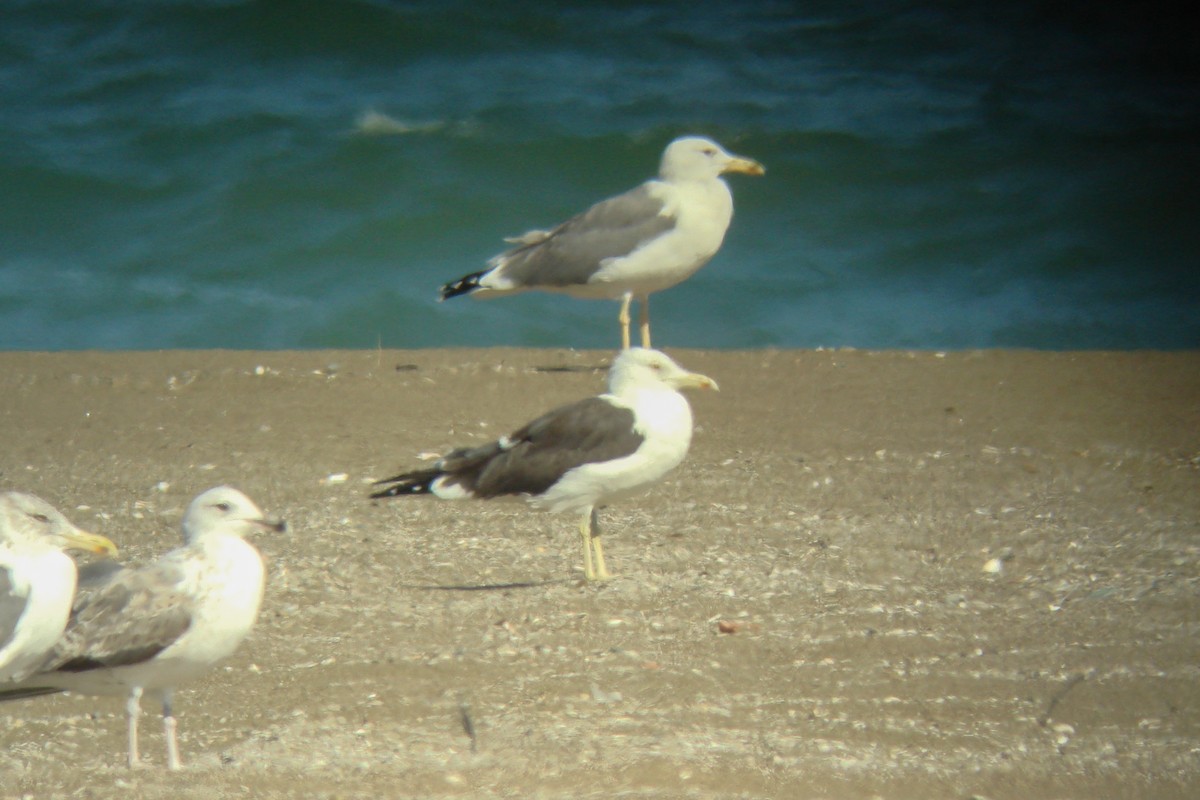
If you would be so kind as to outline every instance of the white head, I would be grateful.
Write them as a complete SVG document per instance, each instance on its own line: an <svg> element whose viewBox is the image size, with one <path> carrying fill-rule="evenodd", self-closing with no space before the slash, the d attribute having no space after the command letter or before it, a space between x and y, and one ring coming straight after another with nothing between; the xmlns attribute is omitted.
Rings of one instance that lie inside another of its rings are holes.
<svg viewBox="0 0 1200 800"><path fill-rule="evenodd" d="M714 141L701 137L682 137L671 142L664 152L660 167L660 176L666 180L700 180L714 178L729 172L737 172L753 175L763 175L765 171L762 165L752 159L731 154Z"/></svg>
<svg viewBox="0 0 1200 800"><path fill-rule="evenodd" d="M24 545L42 543L60 549L75 549L116 556L117 549L113 542L104 537L81 530L50 504L35 495L17 492L0 493L0 543L8 542Z"/></svg>
<svg viewBox="0 0 1200 800"><path fill-rule="evenodd" d="M222 530L235 535L242 536L258 529L285 530L287 525L281 520L266 517L253 501L240 491L228 486L220 486L204 492L194 499L185 513L182 525L184 541L190 544L211 531Z"/></svg>
<svg viewBox="0 0 1200 800"><path fill-rule="evenodd" d="M701 388L717 390L717 383L707 376L687 371L662 352L643 348L630 348L621 352L614 361L608 375L609 392L616 395L633 388L652 387L666 387L676 390L687 388Z"/></svg>

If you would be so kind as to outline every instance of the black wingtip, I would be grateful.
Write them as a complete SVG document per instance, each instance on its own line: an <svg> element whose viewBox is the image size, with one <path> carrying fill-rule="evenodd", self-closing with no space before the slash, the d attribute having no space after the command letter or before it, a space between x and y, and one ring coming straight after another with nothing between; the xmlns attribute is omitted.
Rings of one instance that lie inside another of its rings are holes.
<svg viewBox="0 0 1200 800"><path fill-rule="evenodd" d="M375 481L373 485L386 487L368 494L370 499L378 499L401 496L430 494L432 481L442 473L435 470L428 470L415 473L409 473Z"/></svg>
<svg viewBox="0 0 1200 800"><path fill-rule="evenodd" d="M0 691L0 702L6 702L60 693L65 690L52 687L42 687L32 686Z"/></svg>
<svg viewBox="0 0 1200 800"><path fill-rule="evenodd" d="M455 281L446 284L441 287L440 292L439 302L451 298L470 293L479 288L481 278L488 272L486 270L467 275Z"/></svg>

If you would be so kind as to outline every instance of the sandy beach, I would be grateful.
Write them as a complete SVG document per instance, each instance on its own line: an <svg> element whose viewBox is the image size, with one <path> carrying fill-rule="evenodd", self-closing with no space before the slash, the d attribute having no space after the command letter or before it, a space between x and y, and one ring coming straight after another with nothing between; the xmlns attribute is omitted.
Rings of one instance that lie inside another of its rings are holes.
<svg viewBox="0 0 1200 800"><path fill-rule="evenodd" d="M257 629L231 660L177 696L184 772L165 773L158 710L147 702L141 746L153 768L131 772L124 766L124 707L120 699L62 695L0 705L0 798L46 797L985 798L1195 797L1200 788L1200 353L669 351L683 365L716 378L722 391L690 395L698 426L687 461L655 488L601 512L612 582L584 583L575 517L531 512L520 500L450 503L421 498L368 501L369 481L421 464L420 455L498 437L552 406L601 391L611 352L490 349L274 352L0 353L0 487L34 492L122 547L122 561L141 564L178 543L181 512L199 491L229 482L292 527L254 540L268 561L269 585Z"/></svg>

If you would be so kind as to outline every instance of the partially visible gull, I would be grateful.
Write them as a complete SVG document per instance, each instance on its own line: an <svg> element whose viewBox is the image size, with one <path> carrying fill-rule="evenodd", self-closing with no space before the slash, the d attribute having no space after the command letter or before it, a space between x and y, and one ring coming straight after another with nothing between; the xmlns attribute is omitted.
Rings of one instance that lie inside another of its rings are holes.
<svg viewBox="0 0 1200 800"><path fill-rule="evenodd" d="M116 547L109 539L81 530L50 504L31 493L0 492L0 683L19 680L43 661L62 633L68 619L77 584L76 563L62 551L66 548L115 555Z"/></svg>
<svg viewBox="0 0 1200 800"><path fill-rule="evenodd" d="M622 351L610 368L607 393L555 409L524 426L511 435L484 446L454 449L428 469L408 472L376 482L385 486L370 497L429 494L443 499L490 498L505 495L525 495L532 506L546 510L583 512L579 530L583 541L585 577L590 581L609 578L599 538L597 506L655 482L684 460L694 428L690 406L679 390L686 388L718 388L712 378L686 371L660 351L633 348Z"/></svg>
<svg viewBox="0 0 1200 800"><path fill-rule="evenodd" d="M763 165L751 159L730 154L713 140L692 136L670 142L663 155L658 177L622 194L603 201L550 230L534 230L506 240L518 246L490 259L487 269L463 277L442 287L441 300L470 293L480 297L498 296L533 289L562 293L583 298L621 299L622 349L630 348L630 304L635 298L639 301L641 344L646 348L651 347L648 302L650 294L686 280L713 257L721 245L733 214L732 195L721 175L732 172L764 175Z"/></svg>
<svg viewBox="0 0 1200 800"><path fill-rule="evenodd" d="M284 523L269 518L242 492L223 486L206 491L192 501L183 520L184 545L142 568L116 568L81 575L78 593L65 632L39 670L22 682L18 689L0 693L0 700L66 691L127 697L129 766L139 765L138 721L142 695L159 696L162 703L168 769L179 769L180 762L172 704L173 690L183 682L197 678L236 649L255 623L264 590L264 565L259 552L241 537L258 529L284 530Z"/></svg>

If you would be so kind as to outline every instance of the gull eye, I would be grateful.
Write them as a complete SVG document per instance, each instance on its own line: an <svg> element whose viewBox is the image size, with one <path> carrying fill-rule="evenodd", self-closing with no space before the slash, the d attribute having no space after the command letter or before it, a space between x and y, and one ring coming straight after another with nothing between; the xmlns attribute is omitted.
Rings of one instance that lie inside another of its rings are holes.
<svg viewBox="0 0 1200 800"><path fill-rule="evenodd" d="M49 517L45 514L38 512L40 513L34 513L30 515L35 521L42 523L49 523L50 521Z"/></svg>
<svg viewBox="0 0 1200 800"><path fill-rule="evenodd" d="M228 513L232 508L230 504L226 502L222 502L215 504L215 508L224 513Z"/></svg>
<svg viewBox="0 0 1200 800"><path fill-rule="evenodd" d="M715 156L716 152L715 148L708 147L704 148L702 152L707 156Z"/></svg>

